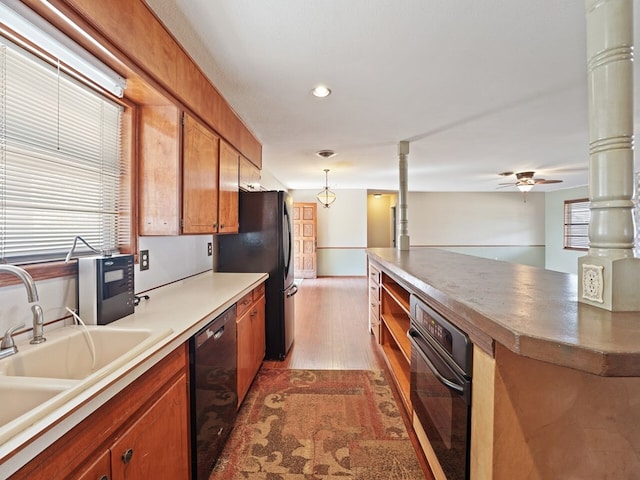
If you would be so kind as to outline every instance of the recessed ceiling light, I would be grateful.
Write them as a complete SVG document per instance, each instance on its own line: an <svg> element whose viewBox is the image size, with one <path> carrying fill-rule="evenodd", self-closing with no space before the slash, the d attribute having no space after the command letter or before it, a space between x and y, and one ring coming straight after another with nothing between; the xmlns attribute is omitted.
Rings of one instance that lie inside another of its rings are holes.
<svg viewBox="0 0 640 480"><path fill-rule="evenodd" d="M324 98L328 96L332 93L330 89L325 86L321 85L316 87L312 90L312 94L317 97L322 98Z"/></svg>

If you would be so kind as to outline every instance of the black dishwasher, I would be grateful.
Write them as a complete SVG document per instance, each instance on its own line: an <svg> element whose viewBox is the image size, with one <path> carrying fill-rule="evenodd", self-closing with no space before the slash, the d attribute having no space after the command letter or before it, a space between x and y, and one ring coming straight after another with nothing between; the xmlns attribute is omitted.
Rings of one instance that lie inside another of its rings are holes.
<svg viewBox="0 0 640 480"><path fill-rule="evenodd" d="M192 480L208 480L211 471L224 446L226 440L232 428L236 416L237 398L236 313L236 306L233 305L196 334L190 340L190 386L191 408L191 442Z"/></svg>

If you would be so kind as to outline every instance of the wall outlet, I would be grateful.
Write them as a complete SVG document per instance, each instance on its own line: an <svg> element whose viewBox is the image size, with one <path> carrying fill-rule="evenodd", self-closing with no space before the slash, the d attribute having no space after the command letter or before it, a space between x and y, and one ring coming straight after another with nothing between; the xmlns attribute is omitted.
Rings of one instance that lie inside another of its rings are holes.
<svg viewBox="0 0 640 480"><path fill-rule="evenodd" d="M140 271L144 271L149 269L149 250L141 250L140 252L139 259Z"/></svg>
<svg viewBox="0 0 640 480"><path fill-rule="evenodd" d="M212 242L209 242L207 245L207 254L208 256L212 256Z"/></svg>

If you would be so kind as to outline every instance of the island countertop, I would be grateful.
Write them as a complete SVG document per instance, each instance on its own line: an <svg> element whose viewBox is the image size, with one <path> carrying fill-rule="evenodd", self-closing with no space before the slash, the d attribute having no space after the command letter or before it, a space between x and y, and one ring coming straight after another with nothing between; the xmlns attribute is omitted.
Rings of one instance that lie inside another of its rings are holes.
<svg viewBox="0 0 640 480"><path fill-rule="evenodd" d="M611 312L577 302L577 276L533 267L454 253L434 248L415 248L405 251L389 248L367 248L368 258L396 277L470 335L472 341L488 351L492 349L493 342L497 342L519 355L603 376L640 376L640 312Z"/></svg>

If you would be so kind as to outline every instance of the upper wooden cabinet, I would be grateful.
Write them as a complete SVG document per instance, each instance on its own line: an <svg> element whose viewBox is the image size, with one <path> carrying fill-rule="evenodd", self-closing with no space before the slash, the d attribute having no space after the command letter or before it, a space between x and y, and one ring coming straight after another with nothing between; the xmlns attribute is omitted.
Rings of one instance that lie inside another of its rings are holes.
<svg viewBox="0 0 640 480"><path fill-rule="evenodd" d="M239 161L239 186L240 190L249 191L260 191L261 179L261 170L257 167L245 157L241 155Z"/></svg>
<svg viewBox="0 0 640 480"><path fill-rule="evenodd" d="M218 233L218 173L220 140L212 131L188 115L184 113L183 132L183 156L182 177L183 181L182 228L182 234ZM235 204L237 224L237 198ZM232 210L233 206L225 207Z"/></svg>
<svg viewBox="0 0 640 480"><path fill-rule="evenodd" d="M238 213L239 207L238 203L239 199L238 193L239 183L239 153L223 140L220 141L219 180L219 220L218 233L237 233L239 228L239 217Z"/></svg>
<svg viewBox="0 0 640 480"><path fill-rule="evenodd" d="M206 126L190 115L181 113L177 106L145 106L140 109L139 228L140 235L212 234L221 233L237 233L239 225L238 212L238 177L239 173L238 152L220 138Z"/></svg>
<svg viewBox="0 0 640 480"><path fill-rule="evenodd" d="M180 231L181 173L180 166L180 138L181 134L180 121L181 112L178 107L171 105L163 106L144 106L139 109L139 142L140 140L138 181L139 199L139 235L178 235Z"/></svg>

